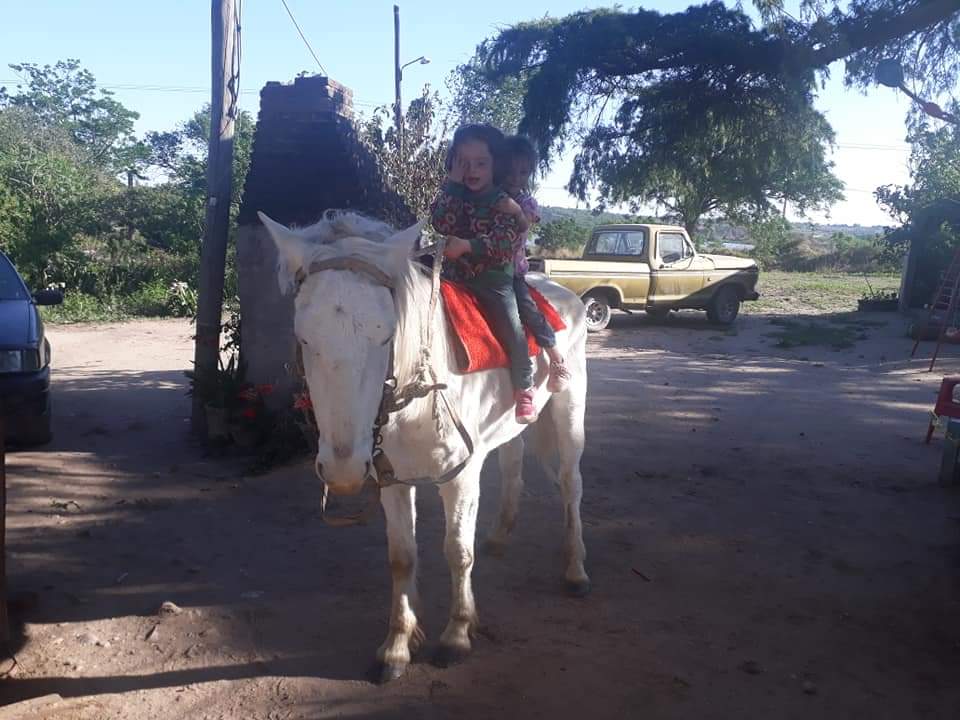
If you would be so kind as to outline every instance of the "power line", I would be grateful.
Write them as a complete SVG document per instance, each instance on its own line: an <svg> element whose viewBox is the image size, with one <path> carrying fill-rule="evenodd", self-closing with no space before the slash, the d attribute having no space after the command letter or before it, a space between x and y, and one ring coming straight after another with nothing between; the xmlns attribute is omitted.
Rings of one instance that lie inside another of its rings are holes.
<svg viewBox="0 0 960 720"><path fill-rule="evenodd" d="M313 50L291 11L285 0L281 0L281 1L304 43L325 76L328 75L326 71Z"/></svg>

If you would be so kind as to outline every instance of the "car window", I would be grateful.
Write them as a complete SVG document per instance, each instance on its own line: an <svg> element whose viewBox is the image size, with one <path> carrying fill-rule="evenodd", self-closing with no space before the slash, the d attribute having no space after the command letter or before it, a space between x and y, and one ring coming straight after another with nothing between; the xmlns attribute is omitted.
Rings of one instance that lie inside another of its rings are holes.
<svg viewBox="0 0 960 720"><path fill-rule="evenodd" d="M658 235L659 253L662 260L667 263L673 263L691 257L692 253L682 233L672 232L660 232Z"/></svg>
<svg viewBox="0 0 960 720"><path fill-rule="evenodd" d="M646 256L646 233L642 231L602 231L595 235L592 244L591 253L596 254L620 256Z"/></svg>
<svg viewBox="0 0 960 720"><path fill-rule="evenodd" d="M5 256L0 255L0 300L21 300L28 299L24 286L13 266Z"/></svg>

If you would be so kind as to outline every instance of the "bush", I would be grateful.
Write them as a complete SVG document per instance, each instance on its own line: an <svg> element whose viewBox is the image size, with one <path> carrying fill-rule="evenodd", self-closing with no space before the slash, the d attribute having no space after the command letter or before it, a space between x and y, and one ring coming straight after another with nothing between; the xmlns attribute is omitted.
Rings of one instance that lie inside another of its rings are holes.
<svg viewBox="0 0 960 720"><path fill-rule="evenodd" d="M45 321L52 323L67 324L85 322L105 322L121 320L128 316L123 303L116 298L110 297L102 299L80 292L66 292L62 305L41 307L41 312Z"/></svg>
<svg viewBox="0 0 960 720"><path fill-rule="evenodd" d="M168 286L162 281L156 280L142 286L124 300L124 305L130 315L146 317L160 317L169 315L168 302Z"/></svg>

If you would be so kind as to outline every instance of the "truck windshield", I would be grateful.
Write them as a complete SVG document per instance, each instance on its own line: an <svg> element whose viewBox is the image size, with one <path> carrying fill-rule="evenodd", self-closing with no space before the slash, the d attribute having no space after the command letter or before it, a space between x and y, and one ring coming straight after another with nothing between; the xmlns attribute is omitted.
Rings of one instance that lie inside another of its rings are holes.
<svg viewBox="0 0 960 720"><path fill-rule="evenodd" d="M0 254L0 301L9 300L24 300L28 298L24 287L15 269L9 261L4 255Z"/></svg>

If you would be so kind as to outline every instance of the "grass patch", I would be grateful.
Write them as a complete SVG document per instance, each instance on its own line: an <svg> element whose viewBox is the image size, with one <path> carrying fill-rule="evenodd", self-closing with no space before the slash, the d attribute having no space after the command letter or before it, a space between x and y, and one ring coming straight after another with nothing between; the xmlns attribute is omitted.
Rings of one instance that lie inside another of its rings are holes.
<svg viewBox="0 0 960 720"><path fill-rule="evenodd" d="M93 296L81 293L66 293L63 304L54 306L41 306L40 311L44 322L51 324L72 324L88 322L112 322L126 319L130 316L125 305L121 299L114 297L100 299Z"/></svg>
<svg viewBox="0 0 960 720"><path fill-rule="evenodd" d="M886 292L899 290L900 277L895 274L870 275L866 278L861 274L830 274L771 271L761 270L758 289L761 295L759 301L743 303L742 312L754 314L758 313L787 315L843 313L857 311L857 300L870 292L871 288L876 292Z"/></svg>
<svg viewBox="0 0 960 720"><path fill-rule="evenodd" d="M852 348L859 341L866 340L867 336L862 327L846 324L837 325L833 324L823 324L811 321L801 321L785 319L770 320L772 324L781 328L775 332L767 333L767 337L777 338L776 347L786 349L804 346L826 346L838 350Z"/></svg>

